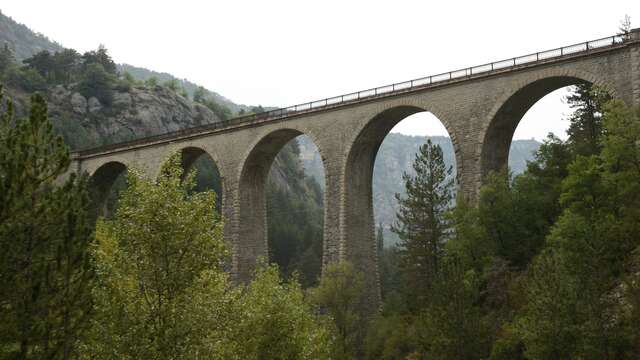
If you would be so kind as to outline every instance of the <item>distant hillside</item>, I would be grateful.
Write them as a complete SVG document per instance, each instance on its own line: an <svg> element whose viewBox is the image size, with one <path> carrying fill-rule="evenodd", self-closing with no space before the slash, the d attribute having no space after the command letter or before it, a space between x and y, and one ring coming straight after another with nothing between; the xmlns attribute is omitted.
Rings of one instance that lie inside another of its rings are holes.
<svg viewBox="0 0 640 360"><path fill-rule="evenodd" d="M21 61L41 51L46 50L52 53L64 50L63 46L41 34L34 32L25 25L17 22L0 11L0 47L7 43L14 54L17 60ZM185 90L192 99L193 94L199 85L186 79L180 79L168 73L159 72L128 64L117 64L118 70L122 72L126 71L132 75L135 79L143 81L147 80L152 77L157 78L159 84L169 81L176 80ZM251 111L251 106L236 104L230 100L212 90L206 89L211 97L217 102L229 108L233 114L237 114L240 110Z"/></svg>
<svg viewBox="0 0 640 360"><path fill-rule="evenodd" d="M44 35L34 32L24 25L5 15L0 10L0 46L4 46L4 44L8 44L18 60L22 60L40 51L45 50L52 52L63 50L63 46L49 39Z"/></svg>
<svg viewBox="0 0 640 360"><path fill-rule="evenodd" d="M125 71L129 73L135 78L139 80L145 81L153 77L157 79L159 83L161 83L176 80L188 94L191 99L195 91L200 85L194 83L186 79L180 79L168 73L154 71L148 69L127 64L118 64L119 71L123 72ZM229 108L233 114L237 114L240 110L251 111L251 106L235 104L235 103L223 96L213 91L207 89L211 97L219 103Z"/></svg>

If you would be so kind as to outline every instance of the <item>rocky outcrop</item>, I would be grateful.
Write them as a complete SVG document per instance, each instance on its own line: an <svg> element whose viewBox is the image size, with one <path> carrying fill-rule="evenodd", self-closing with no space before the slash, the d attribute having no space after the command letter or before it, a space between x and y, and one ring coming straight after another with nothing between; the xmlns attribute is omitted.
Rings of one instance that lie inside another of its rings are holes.
<svg viewBox="0 0 640 360"><path fill-rule="evenodd" d="M115 91L110 106L103 104L95 97L87 98L70 87L56 86L50 89L47 94L49 113L55 127L72 149L81 149L131 140L138 138L155 135L220 121L218 117L208 108L185 98L162 86L148 87L136 86L124 91Z"/></svg>

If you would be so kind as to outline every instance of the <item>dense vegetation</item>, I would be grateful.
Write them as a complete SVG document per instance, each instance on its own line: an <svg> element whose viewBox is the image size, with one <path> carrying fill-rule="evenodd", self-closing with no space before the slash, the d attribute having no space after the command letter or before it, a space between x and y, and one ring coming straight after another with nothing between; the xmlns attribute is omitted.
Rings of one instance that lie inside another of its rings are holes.
<svg viewBox="0 0 640 360"><path fill-rule="evenodd" d="M440 211L449 191L442 173L444 164L433 145L426 144L415 160L416 176L406 176L407 195L401 199L398 228L402 241L397 250L387 250L382 254L383 286L386 309L370 330L365 346L369 359L409 357L444 359L634 359L640 351L639 302L640 205L639 172L640 111L610 100L606 92L583 83L566 99L575 111L570 118L569 139L563 142L550 134L522 175L514 176L505 171L490 174L481 190L477 206L471 206L461 197L454 209ZM422 278L419 287L413 279Z"/></svg>
<svg viewBox="0 0 640 360"><path fill-rule="evenodd" d="M228 254L221 235L222 221L215 209L215 195L212 191L194 192L195 174L191 173L184 182L179 154L168 159L158 180L149 181L134 170L128 172L128 187L122 191L114 218L99 221L93 233L86 179L72 176L59 188L53 182L68 169L70 153L61 138L54 135L43 97L34 95L30 118L15 118L10 101L6 103L0 117L0 182L2 198L0 210L0 275L0 357L10 359L58 359L81 358L102 359L175 358L253 359L272 358L305 359L326 359L333 350L334 329L329 318L312 309L327 306L322 297L312 304L306 301L301 287L295 279L283 283L275 267L261 266L250 284L233 286L223 268Z"/></svg>
<svg viewBox="0 0 640 360"><path fill-rule="evenodd" d="M249 284L233 285L224 270L228 259L215 192L221 192L211 160L203 156L184 182L178 154L169 158L158 180L146 180L133 169L121 181L121 191L114 195L113 216L93 222L87 177L73 175L61 183L55 181L69 166L69 151L49 120L44 96L31 95L29 116L17 116L11 100L0 104L0 359L138 358L291 359L479 359L636 359L640 347L640 110L610 99L605 91L582 83L567 100L573 108L567 142L550 135L521 175L506 170L489 174L474 205L459 196L454 207L450 165L442 148L433 141L422 145L413 161L413 171L403 174L404 191L396 195L399 206L393 229L401 240L396 248L379 250L384 310L373 319L363 318L359 311L364 277L349 263L330 264L319 278L323 211L321 186L301 168L298 142L288 143L276 159L268 185L270 260L280 266L262 264ZM149 78L144 85L125 73L119 73L104 47L81 55L71 50L39 51L19 64L11 49L5 46L0 53L1 79L24 92L66 85L108 104L111 92L123 86L156 87L158 79ZM206 90L196 91L191 96L208 107ZM162 87L181 93L180 84L169 80ZM377 244L385 242L382 226L377 227Z"/></svg>

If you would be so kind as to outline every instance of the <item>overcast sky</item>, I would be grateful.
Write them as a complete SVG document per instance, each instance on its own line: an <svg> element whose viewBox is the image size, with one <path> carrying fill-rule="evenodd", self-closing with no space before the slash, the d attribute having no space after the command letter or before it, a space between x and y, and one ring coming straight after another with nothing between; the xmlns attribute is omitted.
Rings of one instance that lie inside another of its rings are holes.
<svg viewBox="0 0 640 360"><path fill-rule="evenodd" d="M96 2L81 0L3 0L0 6L2 12L65 46L83 52L104 44L116 61L165 72L193 81L219 93L238 103L271 106L284 106L452 70L615 34L625 14L631 15L632 25L640 25L640 0L580 1L400 1L303 1L246 1L238 0L198 1L194 0L168 1L115 0ZM548 131L561 132L567 127L556 118L568 111L559 92L542 100L530 111L517 131L515 138L543 138ZM444 131L426 116L418 116L395 130L410 134L438 134Z"/></svg>

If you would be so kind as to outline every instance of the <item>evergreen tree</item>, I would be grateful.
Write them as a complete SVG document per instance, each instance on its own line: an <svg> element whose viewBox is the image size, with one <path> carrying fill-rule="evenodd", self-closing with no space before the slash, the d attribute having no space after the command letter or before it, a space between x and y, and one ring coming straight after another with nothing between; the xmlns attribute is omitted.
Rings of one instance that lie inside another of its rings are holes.
<svg viewBox="0 0 640 360"><path fill-rule="evenodd" d="M0 51L0 77L3 77L5 72L9 67L14 65L16 61L13 51L9 48L9 44L5 43Z"/></svg>
<svg viewBox="0 0 640 360"><path fill-rule="evenodd" d="M114 77L103 68L101 64L97 63L94 63L87 66L82 76L82 78L78 86L78 91L87 98L95 97L104 105L111 105L113 98L113 91Z"/></svg>
<svg viewBox="0 0 640 360"><path fill-rule="evenodd" d="M33 69L39 73L44 79L49 80L53 78L54 74L54 67L55 69L54 60L52 55L48 50L43 50L24 60L23 61L27 68Z"/></svg>
<svg viewBox="0 0 640 360"><path fill-rule="evenodd" d="M51 122L47 118L47 104L39 94L31 97L31 115L25 119L14 119L12 106L9 102L0 118L0 350L7 358L71 358L79 338L86 327L92 304L90 296L93 274L88 255L92 230L88 209L88 196L86 190L86 178L78 178L72 175L61 187L56 187L56 179L66 171L69 164L69 153L61 138L54 135Z"/></svg>
<svg viewBox="0 0 640 360"><path fill-rule="evenodd" d="M117 68L115 63L110 56L107 49L101 44L98 49L93 51L86 52L82 55L83 65L85 72L89 66L93 64L99 64L108 74L115 75L117 74Z"/></svg>
<svg viewBox="0 0 640 360"><path fill-rule="evenodd" d="M492 338L491 329L483 315L479 305L480 293L480 282L477 275L473 271L469 271L460 259L454 256L448 256L442 259L439 271L432 281L430 298L418 317L416 330L418 339L419 351L425 359L466 359L471 360L486 357L489 352Z"/></svg>
<svg viewBox="0 0 640 360"><path fill-rule="evenodd" d="M616 102L606 105L603 118L605 134L601 143L602 151L598 156L578 157L569 169L569 175L563 182L561 200L564 209L547 240L548 247L535 262L544 265L535 267L527 283L527 305L518 321L520 331L525 342L527 355L536 358L633 358L637 353L640 334L633 314L638 312L632 304L636 303L633 286L623 285L638 272L634 268L634 253L640 246L640 241L637 235L640 231L640 172L637 165L640 160L638 145L640 138L640 112ZM549 316L555 319L552 325Z"/></svg>
<svg viewBox="0 0 640 360"><path fill-rule="evenodd" d="M453 180L448 178L452 172L452 168L446 168L443 158L442 148L429 140L420 147L413 164L416 175L403 174L406 190L406 199L396 194L399 206L396 223L392 227L392 231L396 232L400 238L399 250L401 270L406 278L409 291L408 295L414 305L422 303L428 295L428 289L437 272L445 241L448 234L449 226L444 213L451 207Z"/></svg>
<svg viewBox="0 0 640 360"><path fill-rule="evenodd" d="M597 87L589 83L583 83L575 86L571 94L566 98L567 102L573 110L573 114L569 117L570 125L567 133L569 136L569 142L575 155L583 155L587 156L597 154L600 149L600 140L603 134L602 117L603 107L606 102L611 99L610 95L604 90Z"/></svg>
<svg viewBox="0 0 640 360"><path fill-rule="evenodd" d="M80 69L81 57L74 49L64 49L63 51L57 52L53 55L54 69L54 77L56 83L68 84L77 78Z"/></svg>

